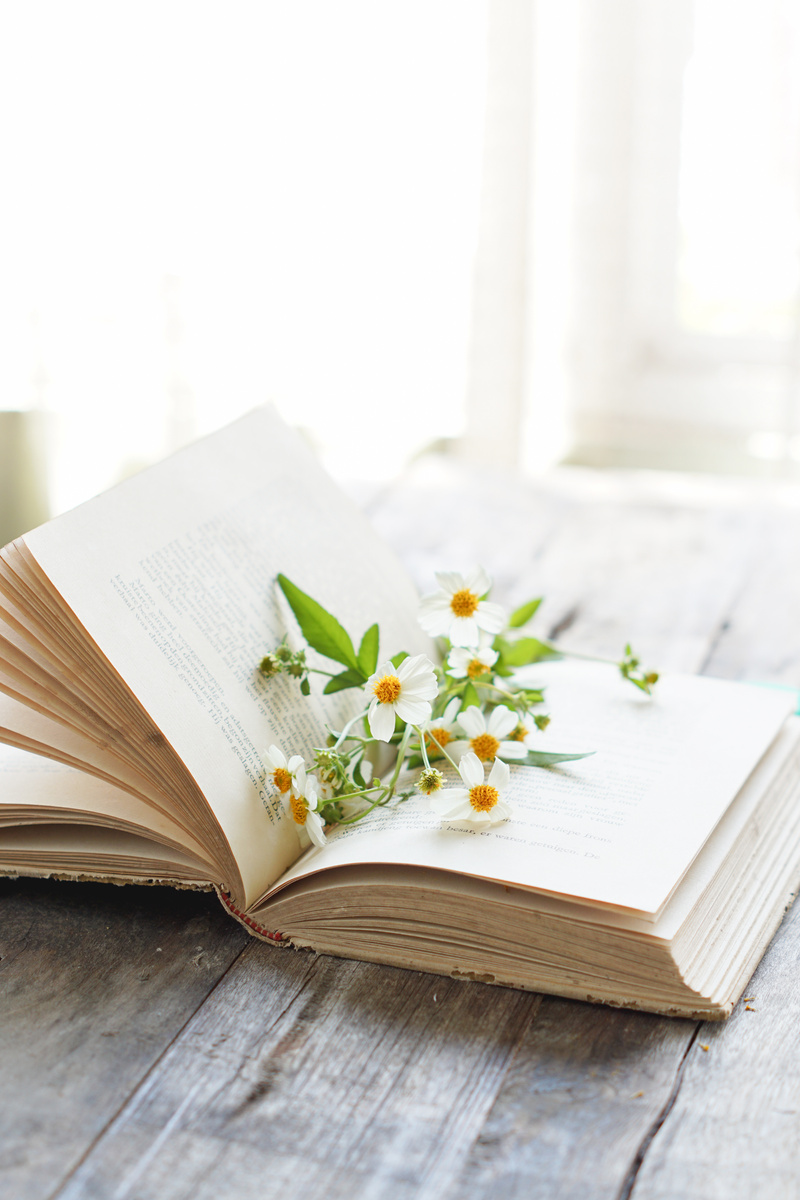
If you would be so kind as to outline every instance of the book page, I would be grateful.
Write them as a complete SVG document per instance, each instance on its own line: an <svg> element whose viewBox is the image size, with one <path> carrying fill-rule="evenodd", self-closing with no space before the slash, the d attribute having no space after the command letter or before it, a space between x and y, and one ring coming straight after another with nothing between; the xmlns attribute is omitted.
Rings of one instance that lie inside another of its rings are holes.
<svg viewBox="0 0 800 1200"><path fill-rule="evenodd" d="M2 860L8 826L35 828L37 824L75 821L84 824L103 825L148 837L192 856L196 865L204 861L209 874L212 869L202 848L180 825L141 800L103 780L47 758L7 745L0 744L0 864Z"/></svg>
<svg viewBox="0 0 800 1200"><path fill-rule="evenodd" d="M531 669L531 682L544 683L552 724L538 744L541 749L575 752L596 749L593 757L547 769L513 766L508 799L513 808L513 819L484 831L466 823L440 822L420 795L391 810L378 810L362 823L334 830L325 849L312 851L285 876L283 882L329 866L380 862L435 867L645 914L657 914L795 707L793 696L745 685L699 677L667 676L660 680L652 698L637 692L610 667L564 661ZM461 784L451 771L451 785Z"/></svg>
<svg viewBox="0 0 800 1200"><path fill-rule="evenodd" d="M358 702L349 692L309 704L293 679L264 680L256 668L262 656L281 641L287 626L275 595L274 578L281 571L337 616L357 642L372 622L380 621L383 654L432 651L416 622L416 593L399 564L355 507L326 476L303 441L269 409L260 409L24 537L25 543L71 609L162 731L198 784L224 832L241 871L248 905L296 858L299 848L295 830L265 779L264 751L275 741L288 756L324 742L324 719L335 723Z"/></svg>

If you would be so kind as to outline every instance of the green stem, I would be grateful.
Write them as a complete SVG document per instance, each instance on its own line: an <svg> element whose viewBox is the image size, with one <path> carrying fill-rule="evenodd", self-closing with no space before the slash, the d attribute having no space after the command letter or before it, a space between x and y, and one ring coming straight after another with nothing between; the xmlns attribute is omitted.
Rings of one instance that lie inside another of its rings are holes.
<svg viewBox="0 0 800 1200"><path fill-rule="evenodd" d="M390 781L388 785L387 798L392 796L404 762L407 746L413 727L407 723L404 731L398 750L395 768Z"/></svg>
<svg viewBox="0 0 800 1200"><path fill-rule="evenodd" d="M439 743L438 744L441 751L455 769L458 770L458 766L453 759L445 747Z"/></svg>
<svg viewBox="0 0 800 1200"><path fill-rule="evenodd" d="M344 728L338 736L335 745L331 748L335 750L342 744L342 742L346 739L347 735L354 724L365 717L369 708L365 708L364 710L357 714L346 724Z"/></svg>
<svg viewBox="0 0 800 1200"><path fill-rule="evenodd" d="M362 812L350 818L341 818L336 820L336 825L347 824L351 824L356 823L372 812L374 808L381 805L387 797L380 796Z"/></svg>
<svg viewBox="0 0 800 1200"><path fill-rule="evenodd" d="M415 729L419 737L421 754L423 758L424 764L427 769L430 769L430 763L425 742L425 736L422 730L419 726L414 726Z"/></svg>

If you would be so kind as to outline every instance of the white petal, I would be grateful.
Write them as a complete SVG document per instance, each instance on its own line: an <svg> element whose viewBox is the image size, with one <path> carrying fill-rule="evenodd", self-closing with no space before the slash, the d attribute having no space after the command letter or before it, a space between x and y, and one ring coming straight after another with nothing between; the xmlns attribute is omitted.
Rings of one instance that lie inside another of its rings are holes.
<svg viewBox="0 0 800 1200"><path fill-rule="evenodd" d="M475 616L475 620L480 627L491 633L499 633L504 627L506 623L506 612L500 605L487 601L481 601L478 606Z"/></svg>
<svg viewBox="0 0 800 1200"><path fill-rule="evenodd" d="M476 755L471 752L461 757L458 768L462 779L468 788L478 786L484 782L484 770L483 765Z"/></svg>
<svg viewBox="0 0 800 1200"><path fill-rule="evenodd" d="M408 699L404 694L394 704L396 712L400 719L415 725L421 724L429 718L431 713L431 704L426 700Z"/></svg>
<svg viewBox="0 0 800 1200"><path fill-rule="evenodd" d="M510 779L510 767L501 759L496 757L489 776L488 783L500 791L504 790L508 786Z"/></svg>
<svg viewBox="0 0 800 1200"><path fill-rule="evenodd" d="M288 769L291 774L294 774L301 765L304 765L304 761L302 755L293 755L288 762Z"/></svg>
<svg viewBox="0 0 800 1200"><path fill-rule="evenodd" d="M438 693L438 685L433 665L425 656L421 656L422 660L412 669L401 675L405 663L401 664L398 674L403 693L421 699L434 699Z"/></svg>
<svg viewBox="0 0 800 1200"><path fill-rule="evenodd" d="M466 819L472 824L479 826L489 825L492 823L490 813L480 810L474 810L470 804L470 813Z"/></svg>
<svg viewBox="0 0 800 1200"><path fill-rule="evenodd" d="M391 704L380 703L376 699L370 707L368 714L368 721L373 738L386 742L390 741L395 729L395 707Z"/></svg>
<svg viewBox="0 0 800 1200"><path fill-rule="evenodd" d="M438 684L434 674L431 672L424 676L414 676L410 682L402 684L402 696L412 700L433 700L438 694Z"/></svg>
<svg viewBox="0 0 800 1200"><path fill-rule="evenodd" d="M491 578L483 567L477 567L467 574L465 584L466 587L480 597L486 593L491 589L492 583Z"/></svg>
<svg viewBox="0 0 800 1200"><path fill-rule="evenodd" d="M478 625L475 617L453 617L450 626L449 637L454 646L472 647L477 646L479 637Z"/></svg>
<svg viewBox="0 0 800 1200"><path fill-rule="evenodd" d="M508 820L512 815L512 808L505 802L501 798L491 811L494 819L493 823L499 823Z"/></svg>
<svg viewBox="0 0 800 1200"><path fill-rule="evenodd" d="M448 743L446 748L451 759L458 763L463 756L471 752L469 740L457 739Z"/></svg>
<svg viewBox="0 0 800 1200"><path fill-rule="evenodd" d="M518 722L517 714L506 706L502 705L495 708L490 715L487 724L487 731L493 736L499 740L503 738L517 726Z"/></svg>
<svg viewBox="0 0 800 1200"><path fill-rule="evenodd" d="M441 722L445 725L450 725L455 721L459 711L461 703L460 697L456 696L451 699L448 703L441 718Z"/></svg>
<svg viewBox="0 0 800 1200"><path fill-rule="evenodd" d="M287 766L287 761L281 749L273 743L266 752L265 757L270 766L273 770L280 769L285 769Z"/></svg>
<svg viewBox="0 0 800 1200"><path fill-rule="evenodd" d="M463 789L458 788L454 789L445 789L430 795L429 808L440 816L447 816L464 804L468 802L468 792Z"/></svg>
<svg viewBox="0 0 800 1200"><path fill-rule="evenodd" d="M365 685L365 689L369 694L373 694L374 685L378 683L380 679L387 675L394 675L396 670L392 663L387 660L379 665L374 673L370 676Z"/></svg>
<svg viewBox="0 0 800 1200"><path fill-rule="evenodd" d="M418 614L418 624L432 637L436 637L448 635L452 618L452 614L448 605L440 609L424 611L420 610Z"/></svg>
<svg viewBox="0 0 800 1200"><path fill-rule="evenodd" d="M447 672L452 679L466 679L468 672L466 666L460 667L453 664L452 665L448 659Z"/></svg>
<svg viewBox="0 0 800 1200"><path fill-rule="evenodd" d="M451 598L447 591L440 590L425 595L419 600L418 613L429 614L435 612L451 612Z"/></svg>
<svg viewBox="0 0 800 1200"><path fill-rule="evenodd" d="M455 670L459 671L462 675L466 674L471 658L470 652L466 648L456 647L449 652L447 663L452 673Z"/></svg>
<svg viewBox="0 0 800 1200"><path fill-rule="evenodd" d="M309 812L305 825L306 830L312 842L317 846L321 848L326 844L326 836L324 832L324 823L316 812Z"/></svg>
<svg viewBox="0 0 800 1200"><path fill-rule="evenodd" d="M523 742L503 740L501 740L497 752L502 758L521 759L526 757L528 752L527 748Z"/></svg>
<svg viewBox="0 0 800 1200"><path fill-rule="evenodd" d="M301 760L293 774L294 776L294 788L299 794L303 794L306 786L306 768L304 762Z"/></svg>
<svg viewBox="0 0 800 1200"><path fill-rule="evenodd" d="M442 589L451 594L464 589L467 586L463 575L457 572L435 572L435 576Z"/></svg>
<svg viewBox="0 0 800 1200"><path fill-rule="evenodd" d="M452 810L444 819L452 821L469 821L471 813L474 811L467 798L462 803Z"/></svg>
<svg viewBox="0 0 800 1200"><path fill-rule="evenodd" d="M486 732L486 722L483 714L478 707L474 705L470 705L459 715L458 720L459 724L466 733L470 739L477 737Z"/></svg>
<svg viewBox="0 0 800 1200"><path fill-rule="evenodd" d="M433 670L433 665L429 659L423 654L406 657L395 670L398 679L402 682L407 680L418 671Z"/></svg>

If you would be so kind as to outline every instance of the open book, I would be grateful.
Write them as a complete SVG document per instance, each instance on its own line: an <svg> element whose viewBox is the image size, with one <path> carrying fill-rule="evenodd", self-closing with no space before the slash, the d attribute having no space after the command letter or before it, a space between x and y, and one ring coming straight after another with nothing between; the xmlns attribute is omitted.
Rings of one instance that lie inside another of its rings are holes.
<svg viewBox="0 0 800 1200"><path fill-rule="evenodd" d="M560 750L602 748L596 756L546 770L512 766L513 820L486 830L438 821L422 796L330 832L327 845L301 852L297 830L268 782L263 752L272 743L305 755L360 708L364 697L349 692L306 698L288 677L266 681L255 665L284 636L286 616L275 591L275 575L284 571L358 635L378 619L383 652L436 653L416 621L417 596L400 566L354 507L323 474L305 444L265 408L10 544L0 555L0 818L0 873L213 887L230 912L257 936L319 951L672 1014L723 1017L729 1013L790 901L800 874L800 726L784 693L700 678L663 678L653 699L635 693L610 669L556 662L530 669L547 690Z"/></svg>

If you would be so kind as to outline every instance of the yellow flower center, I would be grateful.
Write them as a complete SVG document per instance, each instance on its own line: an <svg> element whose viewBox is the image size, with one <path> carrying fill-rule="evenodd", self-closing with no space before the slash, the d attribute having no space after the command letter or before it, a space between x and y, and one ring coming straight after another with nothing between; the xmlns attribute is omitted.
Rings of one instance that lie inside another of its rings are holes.
<svg viewBox="0 0 800 1200"><path fill-rule="evenodd" d="M486 665L477 658L470 661L467 667L467 674L469 678L473 679L485 673L488 669Z"/></svg>
<svg viewBox="0 0 800 1200"><path fill-rule="evenodd" d="M397 700L401 693L401 684L396 675L385 675L374 685L373 690L375 695L380 703L393 703Z"/></svg>
<svg viewBox="0 0 800 1200"><path fill-rule="evenodd" d="M469 801L474 810L482 812L488 812L496 805L499 799L499 794L497 789L487 784L481 784L470 789L469 796Z"/></svg>
<svg viewBox="0 0 800 1200"><path fill-rule="evenodd" d="M428 730L428 738L429 744L436 744L441 747L446 746L452 739L451 733L447 730L441 727Z"/></svg>
<svg viewBox="0 0 800 1200"><path fill-rule="evenodd" d="M469 590L465 588L455 592L452 596L450 604L453 614L457 617L462 618L471 617L475 612L479 603L479 597Z"/></svg>
<svg viewBox="0 0 800 1200"><path fill-rule="evenodd" d="M305 799L299 796L293 795L290 800L290 805L293 818L296 823L301 826L305 824L307 819L308 811Z"/></svg>
<svg viewBox="0 0 800 1200"><path fill-rule="evenodd" d="M524 725L520 724L509 734L509 739L520 743L524 742L528 732Z"/></svg>
<svg viewBox="0 0 800 1200"><path fill-rule="evenodd" d="M292 779L289 771L284 768L278 768L273 771L273 780L274 784L278 789L281 794L285 794L291 788Z"/></svg>
<svg viewBox="0 0 800 1200"><path fill-rule="evenodd" d="M471 739L470 744L472 750L481 761L485 761L496 756L498 750L500 746L499 740L487 733L483 733Z"/></svg>

